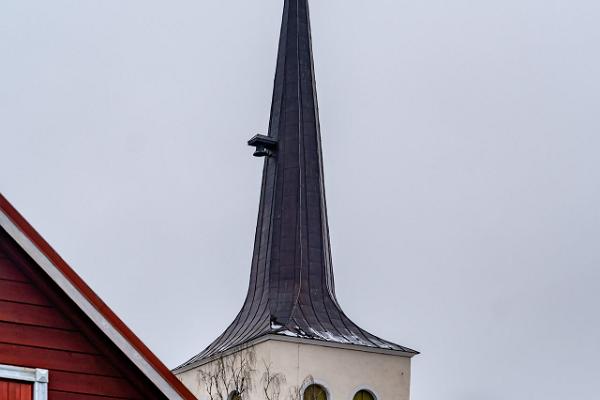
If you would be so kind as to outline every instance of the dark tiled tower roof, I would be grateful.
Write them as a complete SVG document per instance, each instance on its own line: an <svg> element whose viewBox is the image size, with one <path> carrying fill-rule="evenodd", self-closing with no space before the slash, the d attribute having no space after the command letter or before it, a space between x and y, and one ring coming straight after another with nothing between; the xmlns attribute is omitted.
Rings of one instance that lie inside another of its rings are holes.
<svg viewBox="0 0 600 400"><path fill-rule="evenodd" d="M324 185L320 130L313 62L308 4L307 0L285 0L274 87L268 138L261 138L272 150L272 155L265 157L260 203L248 295L241 311L226 331L201 353L176 369L181 369L266 335L279 335L409 353L417 353L412 350L381 339L360 328L343 313L336 298L330 248Z"/></svg>

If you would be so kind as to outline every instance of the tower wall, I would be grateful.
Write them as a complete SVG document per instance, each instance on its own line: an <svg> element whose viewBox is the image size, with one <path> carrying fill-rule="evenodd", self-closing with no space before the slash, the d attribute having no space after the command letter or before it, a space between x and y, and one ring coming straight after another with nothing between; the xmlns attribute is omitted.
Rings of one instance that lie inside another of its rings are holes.
<svg viewBox="0 0 600 400"><path fill-rule="evenodd" d="M328 400L352 400L356 392L363 389L370 391L377 400L409 400L410 386L410 358L401 356L303 343L275 340L268 340L250 347L255 357L255 370L252 374L252 387L243 400L267 400L263 389L265 385L263 377L266 365L270 366L271 374L282 374L285 378L285 383L281 385L279 398L274 400L298 400L289 394L294 393L311 383L322 385L328 393ZM207 390L200 378L200 371L210 371L215 361L176 375L201 400L210 400Z"/></svg>

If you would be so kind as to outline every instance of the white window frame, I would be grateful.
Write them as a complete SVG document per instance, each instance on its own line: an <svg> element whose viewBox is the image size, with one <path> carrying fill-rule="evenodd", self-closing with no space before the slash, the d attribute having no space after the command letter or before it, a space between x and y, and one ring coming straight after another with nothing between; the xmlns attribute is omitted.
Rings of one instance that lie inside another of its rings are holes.
<svg viewBox="0 0 600 400"><path fill-rule="evenodd" d="M48 383L49 375L48 370L5 365L0 364L0 379L7 379L16 381L31 382L33 383L33 400L47 400L48 396Z"/></svg>

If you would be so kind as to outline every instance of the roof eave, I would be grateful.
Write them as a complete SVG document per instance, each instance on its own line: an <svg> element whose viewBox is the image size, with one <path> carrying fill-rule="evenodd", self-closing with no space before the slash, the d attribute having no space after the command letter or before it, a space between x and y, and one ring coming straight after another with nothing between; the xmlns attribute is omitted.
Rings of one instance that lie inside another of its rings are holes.
<svg viewBox="0 0 600 400"><path fill-rule="evenodd" d="M184 373L210 363L220 358L228 356L243 350L270 340L284 342L299 343L309 345L334 348L371 353L389 355L398 357L411 358L421 353L411 349L408 351L404 351L389 349L378 348L370 346L364 346L352 344L347 344L321 340L295 337L291 337L274 333L270 333L253 339L234 347L206 358L201 359L188 365L178 367L172 370L173 373L178 374Z"/></svg>
<svg viewBox="0 0 600 400"><path fill-rule="evenodd" d="M264 340L275 340L279 341L300 343L310 345L343 349L348 350L372 353L391 355L400 357L411 358L421 353L413 350L407 351L388 349L377 347L328 341L323 340L288 336L277 334L269 334L264 337Z"/></svg>

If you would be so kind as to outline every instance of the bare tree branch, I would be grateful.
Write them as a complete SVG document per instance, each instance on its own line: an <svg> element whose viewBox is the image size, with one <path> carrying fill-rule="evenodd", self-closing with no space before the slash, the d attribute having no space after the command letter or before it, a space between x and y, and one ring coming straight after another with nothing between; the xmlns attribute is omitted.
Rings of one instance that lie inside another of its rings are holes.
<svg viewBox="0 0 600 400"><path fill-rule="evenodd" d="M262 378L263 390L266 400L279 400L281 392L281 386L286 383L286 377L281 373L276 373L272 371L272 367L270 363L268 364L263 360L264 368L263 376Z"/></svg>
<svg viewBox="0 0 600 400"><path fill-rule="evenodd" d="M220 357L206 366L199 369L199 380L204 386L208 394L210 400L231 400L230 397L235 397L236 400L247 400L247 392L252 388L252 376L255 371L255 354L253 349L244 349L229 356Z"/></svg>

